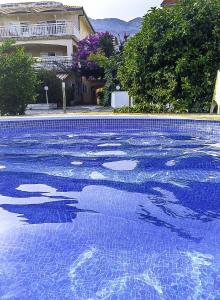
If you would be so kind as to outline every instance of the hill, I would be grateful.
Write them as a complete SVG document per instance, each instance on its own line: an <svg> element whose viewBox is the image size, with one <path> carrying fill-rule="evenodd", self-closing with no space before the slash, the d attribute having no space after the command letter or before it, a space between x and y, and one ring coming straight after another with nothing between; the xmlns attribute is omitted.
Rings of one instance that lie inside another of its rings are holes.
<svg viewBox="0 0 220 300"><path fill-rule="evenodd" d="M94 28L97 32L105 32L107 31L111 33L116 36L120 35L122 37L126 34L133 35L137 33L140 29L142 21L142 18L136 18L132 20L127 22L119 19L113 18L108 18L104 19L90 19L91 22Z"/></svg>

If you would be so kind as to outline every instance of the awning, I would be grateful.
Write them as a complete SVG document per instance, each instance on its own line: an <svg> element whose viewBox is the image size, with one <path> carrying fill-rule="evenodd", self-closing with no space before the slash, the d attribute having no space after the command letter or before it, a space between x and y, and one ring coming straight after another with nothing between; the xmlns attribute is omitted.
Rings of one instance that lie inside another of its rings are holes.
<svg viewBox="0 0 220 300"><path fill-rule="evenodd" d="M68 78L69 74L63 73L62 74L58 74L56 75L58 79L60 79L62 81L66 80Z"/></svg>

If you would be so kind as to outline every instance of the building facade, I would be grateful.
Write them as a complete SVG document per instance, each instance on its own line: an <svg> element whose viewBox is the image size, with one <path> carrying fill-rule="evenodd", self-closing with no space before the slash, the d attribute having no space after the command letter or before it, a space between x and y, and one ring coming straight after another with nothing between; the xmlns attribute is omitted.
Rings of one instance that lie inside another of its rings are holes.
<svg viewBox="0 0 220 300"><path fill-rule="evenodd" d="M54 69L58 73L64 71L59 69L59 65L71 67L72 63L72 56L77 49L77 42L90 34L94 33L94 30L83 8L84 7L64 5L60 2L46 1L41 2L13 3L0 5L0 43L8 39L13 39L17 45L24 47L25 51L36 58L36 68ZM73 100L69 102L83 102L83 90L86 91L82 86L82 79L73 77L67 79L67 84L72 87ZM89 99L88 95L85 95L84 99Z"/></svg>

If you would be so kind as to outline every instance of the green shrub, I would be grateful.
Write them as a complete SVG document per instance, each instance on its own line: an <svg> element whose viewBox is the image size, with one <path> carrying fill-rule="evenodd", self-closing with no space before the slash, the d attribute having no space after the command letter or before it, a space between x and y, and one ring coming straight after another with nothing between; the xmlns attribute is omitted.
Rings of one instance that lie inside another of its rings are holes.
<svg viewBox="0 0 220 300"><path fill-rule="evenodd" d="M24 114L27 104L35 102L37 80L36 72L33 67L34 61L29 55L25 53L23 48L15 46L13 42L7 40L0 48L0 111L1 115L20 115Z"/></svg>
<svg viewBox="0 0 220 300"><path fill-rule="evenodd" d="M220 67L220 0L180 0L178 5L161 9L154 9L145 16L141 32L129 39L124 50L122 66L119 68L118 77L122 84L124 89L129 91L130 96L134 98L137 105L147 103L158 103L164 106L169 103L173 107L173 111L204 112L208 111L211 103L215 79L217 71Z"/></svg>
<svg viewBox="0 0 220 300"><path fill-rule="evenodd" d="M158 104L153 105L150 103L143 103L143 105L141 104L137 104L133 106L129 107L130 106L124 106L120 108L114 109L114 113L158 113L163 112L163 108Z"/></svg>
<svg viewBox="0 0 220 300"><path fill-rule="evenodd" d="M57 103L59 107L60 106L62 105L62 88L60 79L58 79L55 72L47 70L39 70L37 76L40 83L38 86L37 93L38 94L37 99L37 103L46 103L46 100L44 87L48 85L49 90L48 91L48 97L49 103Z"/></svg>
<svg viewBox="0 0 220 300"><path fill-rule="evenodd" d="M116 113L165 113L172 112L174 111L174 107L172 106L169 107L160 103L142 102L144 103L138 103L130 107L126 106L120 107L122 108L116 109L113 111ZM185 112L183 111L178 111L181 112Z"/></svg>

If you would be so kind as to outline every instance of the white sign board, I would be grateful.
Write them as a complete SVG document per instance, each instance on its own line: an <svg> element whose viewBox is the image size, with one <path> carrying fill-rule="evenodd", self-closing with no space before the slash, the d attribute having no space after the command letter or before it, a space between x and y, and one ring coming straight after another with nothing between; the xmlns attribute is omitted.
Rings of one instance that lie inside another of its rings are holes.
<svg viewBox="0 0 220 300"><path fill-rule="evenodd" d="M217 76L215 88L214 92L213 99L211 107L210 113L213 113L217 105L217 114L220 114L220 69L217 74Z"/></svg>
<svg viewBox="0 0 220 300"><path fill-rule="evenodd" d="M111 96L111 107L115 108L119 108L125 106L129 106L129 97L128 92L120 91L116 91L118 92L113 92ZM130 102L130 105L132 105L132 98Z"/></svg>

